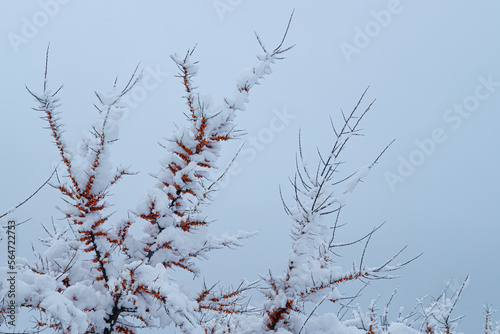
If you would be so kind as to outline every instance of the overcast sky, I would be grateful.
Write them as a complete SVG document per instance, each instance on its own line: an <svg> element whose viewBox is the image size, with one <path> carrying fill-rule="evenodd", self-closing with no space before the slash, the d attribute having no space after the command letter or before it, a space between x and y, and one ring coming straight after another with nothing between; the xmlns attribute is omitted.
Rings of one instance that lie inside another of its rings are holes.
<svg viewBox="0 0 500 334"><path fill-rule="evenodd" d="M48 130L31 107L36 105L24 88L42 91L45 49L50 41L49 83L53 89L64 83L60 96L67 138L76 146L96 116L94 91L109 91L116 76L124 84L139 61L147 81L129 99L130 110L120 127L120 141L114 145L113 161L130 165L141 174L125 179L113 189L117 219L126 216L154 181L147 173L157 171L161 149L157 143L184 119L183 88L169 54L184 53L196 44L195 58L199 60L199 76L195 78L201 92L210 94L216 102L232 93L236 76L243 67L250 66L261 51L253 32L257 31L268 49L279 44L292 9L296 10L286 43L297 45L274 68L274 73L252 90L248 109L238 115L237 124L248 133L246 150L208 212L214 231L261 230L241 250L215 252L203 265L207 282L238 283L240 278L257 279L259 273L284 270L290 245L290 223L282 209L278 189L281 184L286 198L293 198L287 177L293 176L299 129L312 164L316 148L327 151L333 135L328 120L341 121L340 109L350 110L368 85L364 106L377 99L362 125L365 136L353 139L345 154L347 173L372 162L390 141L397 139L349 201L343 215L345 241L352 240L385 221L384 227L376 233L368 250L367 265L378 265L404 246L406 259L425 253L398 273L402 276L389 282L372 282L358 302L363 308L380 293L383 304L396 286L401 286L392 306L394 319L400 304L409 310L418 298L428 294L437 296L449 278L457 289L468 273L472 278L454 315L469 313L459 328L466 333L479 332L483 327L483 303L500 309L499 269L498 263L500 224L497 208L499 196L500 52L500 2L492 0L468 1L393 0L353 1L294 1L234 0L196 1L66 0L0 1L1 152L0 169L0 214L31 194L49 176L59 157ZM13 215L19 220L32 219L18 230L19 255L31 257L31 242L43 234L41 225L62 217L55 207L62 204L57 191L48 186ZM347 268L359 258L361 247L347 250L338 262ZM226 146L221 168L232 158L241 141Z"/></svg>

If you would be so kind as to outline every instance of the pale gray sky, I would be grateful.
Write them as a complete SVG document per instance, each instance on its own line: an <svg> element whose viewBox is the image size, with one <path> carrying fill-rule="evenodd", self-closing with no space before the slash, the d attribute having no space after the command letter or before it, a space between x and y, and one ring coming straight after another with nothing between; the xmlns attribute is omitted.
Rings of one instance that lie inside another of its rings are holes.
<svg viewBox="0 0 500 334"><path fill-rule="evenodd" d="M343 214L347 242L386 220L385 226L374 236L366 262L375 266L407 244L407 259L424 251L424 255L398 273L403 277L389 282L373 282L358 302L364 307L381 292L383 301L388 299L394 287L401 286L392 306L394 318L399 306L412 307L416 299L427 294L437 296L450 277L457 288L469 272L472 278L454 315L470 312L459 328L466 333L483 330L482 304L500 308L498 256L500 227L497 210L500 184L498 151L500 114L500 20L500 2L491 0L471 1L387 0L363 1L287 1L241 0L185 1L76 0L4 1L0 3L0 40L1 112L0 213L24 199L49 175L59 156L44 124L30 108L36 105L23 86L40 92L42 85L45 48L51 43L49 78L52 88L65 84L60 94L66 135L75 146L96 115L93 90L107 91L117 75L123 84L140 60L149 81L130 98L131 110L120 126L120 141L114 146L113 160L129 164L141 174L127 178L115 187L116 219L126 215L126 209L132 209L154 180L147 173L157 171L161 150L157 142L183 120L183 88L169 54L182 53L197 44L196 57L201 68L195 82L216 101L232 93L234 81L241 68L251 65L260 49L252 31L257 31L268 48L278 45L292 9L296 9L287 42L296 45L274 68L275 72L252 91L249 108L239 115L238 125L250 135L246 153L238 158L239 167L207 213L214 222L214 231L260 230L260 234L247 241L243 249L213 253L211 261L202 264L207 282L238 283L240 276L251 280L270 269L279 273L285 267L290 244L290 223L282 209L277 188L280 184L291 199L287 177L293 175L299 127L305 148L313 158L316 146L325 151L332 136L328 117L339 120L341 108L349 111L369 84L366 102L377 100L363 125L365 137L355 139L346 153L347 167L354 169L370 163L392 139L397 139L362 185L357 188ZM32 241L42 234L40 224L62 216L54 207L61 203L58 192L48 187L14 214L20 220L33 219L19 229L20 255L30 256ZM360 255L360 247L348 251L338 262L348 268ZM233 143L226 148L223 163L229 161L240 143Z"/></svg>

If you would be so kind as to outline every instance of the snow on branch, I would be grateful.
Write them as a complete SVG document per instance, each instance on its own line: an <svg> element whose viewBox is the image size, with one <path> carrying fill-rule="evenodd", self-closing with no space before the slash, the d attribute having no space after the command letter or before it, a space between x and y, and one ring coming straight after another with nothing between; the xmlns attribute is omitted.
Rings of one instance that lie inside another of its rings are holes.
<svg viewBox="0 0 500 334"><path fill-rule="evenodd" d="M192 334L258 333L301 334L337 333L363 334L448 334L455 333L462 316L451 317L469 279L450 296L449 286L426 307L421 299L406 317L400 312L395 322L388 321L389 307L395 291L379 315L378 297L371 302L366 312L353 303L370 281L393 278L392 274L417 258L398 262L406 246L377 266L365 265L370 241L383 224L346 242L338 242L338 231L342 226L340 215L350 195L365 178L391 144L387 145L373 161L351 173L344 174L343 153L351 139L361 134L360 124L374 103L364 103L365 90L350 113L341 112L343 120L339 127L332 124L332 147L325 153L318 152L318 164L312 169L305 160L300 131L295 175L290 179L292 201L285 200L280 187L280 193L285 213L292 221L292 245L282 273L260 274L260 280L250 282L243 278L237 286L221 287L216 283L193 289L174 276L175 270L191 273L196 278L202 275L197 260L207 259L212 250L240 247L255 232L215 235L209 231L212 221L204 214L220 179L213 176L224 143L242 136L235 122L237 114L245 110L254 87L270 74L276 61L292 48L285 45L293 14L279 43L273 50L266 48L260 36L256 36L262 50L254 64L240 73L231 95L215 103L206 95L199 93L194 81L199 69L194 56L195 47L182 55L171 55L185 90L186 121L172 132L161 145L165 149L154 182L134 209L123 219L113 219L108 200L111 187L126 175L133 174L127 166L113 166L110 157L112 144L119 139L119 123L126 108L124 98L142 78L138 65L122 89L116 78L109 93L96 92L98 116L76 151L65 141L58 94L63 86L53 91L49 89L48 71L49 51L47 47L42 93L27 90L37 100L35 110L41 113L60 156L62 171L57 167L50 177L27 199L0 216L4 217L33 197L48 182L61 193L64 204L59 208L67 225L42 225L47 235L39 240L44 247L43 252L33 248L34 260L18 259L18 307L36 311L31 317L36 331L48 330L60 333L117 333L134 334L143 328L165 328L172 325L182 332ZM335 261L343 248L360 243L362 248L359 264L353 262L351 268L343 268ZM10 286L4 279L0 283L0 325L5 323L8 309L5 303ZM485 307L485 334L499 334L499 327L493 328L491 307ZM360 282L362 286L354 296L342 294L342 286ZM338 306L338 312L319 313L325 302ZM252 292L261 292L265 302L252 302L249 297ZM354 319L344 320L340 314L353 310ZM419 329L413 328L417 319L423 320ZM5 233L0 228L0 242Z"/></svg>
<svg viewBox="0 0 500 334"><path fill-rule="evenodd" d="M460 299L463 291L467 286L469 282L469 274L465 279L460 288L449 295L450 284L449 280L445 288L439 296L432 300L429 306L425 307L421 304L422 311L421 312L421 316L423 319L421 329L427 333L431 334L436 333L441 333L450 334L456 332L458 323L466 316L462 315L452 319L451 315Z"/></svg>
<svg viewBox="0 0 500 334"><path fill-rule="evenodd" d="M171 55L179 70L178 76L182 81L186 91L185 99L188 110L187 117L188 125L179 127L167 138L167 142L162 145L167 153L160 159L161 169L155 176L158 181L157 186L146 195L136 211L137 215L149 223L144 230L146 235L140 242L144 247L138 250L151 266L161 262L165 267L179 267L198 275L198 270L192 260L214 249L241 245L241 240L251 235L243 232L230 237L219 238L207 233L209 222L203 214L203 207L207 205L210 198L209 193L214 191L211 173L216 167L222 143L240 137L234 121L238 110L243 111L248 102L249 92L265 76L272 73L271 66L289 48L283 49L284 38L278 47L271 52L260 55L252 67L243 71L238 77L233 96L224 98L220 104L213 104L212 99L199 93L193 81L198 72L197 61L193 60L194 48L187 51L185 56Z"/></svg>
<svg viewBox="0 0 500 334"><path fill-rule="evenodd" d="M310 314L300 326L295 322L305 313L307 303L322 303L325 299L335 303L346 298L339 292L339 286L355 280L363 281L373 279L390 278L384 273L402 268L413 259L402 264L394 263L404 249L383 264L376 267L364 267L364 259L367 246L373 234L380 226L364 236L352 242L339 244L334 241L339 224L339 216L348 196L367 175L390 144L382 152L372 163L345 177L339 179L339 170L343 163L341 155L351 137L360 135L359 125L362 119L372 106L373 102L361 110L361 104L366 93L366 89L350 114L343 114L343 124L338 128L332 125L334 136L332 148L326 156L318 152L319 158L315 171L311 170L304 157L301 136L299 132L299 149L296 158L296 174L290 181L294 193L293 204L289 204L281 197L285 211L294 223L292 233L293 242L285 272L281 275L272 275L262 276L269 288L262 290L269 301L265 306L266 315L265 326L270 330L281 328L294 332L297 325L301 332L314 324ZM351 270L344 270L333 262L334 249L366 240L365 245L359 267L354 266ZM334 220L329 219L331 214L335 214Z"/></svg>
<svg viewBox="0 0 500 334"><path fill-rule="evenodd" d="M40 311L34 319L38 330L49 328L61 333L136 333L136 328L176 326L185 333L206 333L205 328L218 326L235 314L244 314L246 293L256 285L243 280L237 288L203 288L200 293L190 293L172 278L172 269L176 268L200 275L194 260L207 258L207 253L215 249L240 247L243 240L256 234L242 231L235 234L214 235L208 231L209 222L202 209L209 204L208 192L213 191L212 170L216 168L222 143L240 137L235 123L236 111L245 110L250 90L272 71L271 66L290 48L283 48L283 43L289 28L290 22L280 45L271 52L258 56L256 62L238 76L234 93L216 105L207 97L198 93L192 81L198 72L197 62L192 59L194 49L188 51L184 57L172 56L186 91L187 121L169 136L164 146L166 154L160 159L161 169L155 176L158 183L149 189L130 218L114 221L108 210L110 204L108 200L110 188L125 175L132 174L127 166L114 167L110 160L111 146L118 138L119 123L125 111L124 97L140 81L142 74L137 66L123 88L119 89L117 79L108 93L96 92L98 116L76 151L65 141L58 94L63 86L54 91L50 91L48 76L49 52L47 47L42 93L37 93L27 88L38 104L34 109L42 114L60 155L64 171L54 170L55 180L50 184L62 194L64 205L58 208L67 220L66 228L53 223L51 227L44 226L47 237L39 239L46 250L39 252L34 249L35 260L30 262L22 261L22 268L18 271L20 307ZM129 232L138 219L145 223L142 238ZM0 294L5 295L7 284L0 282ZM1 305L2 320L7 309Z"/></svg>

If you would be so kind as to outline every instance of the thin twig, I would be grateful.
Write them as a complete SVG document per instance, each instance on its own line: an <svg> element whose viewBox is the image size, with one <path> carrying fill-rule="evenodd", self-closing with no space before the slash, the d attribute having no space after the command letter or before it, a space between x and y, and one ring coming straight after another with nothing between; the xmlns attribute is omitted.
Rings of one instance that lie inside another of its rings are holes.
<svg viewBox="0 0 500 334"><path fill-rule="evenodd" d="M0 214L0 218L2 218L7 215L14 212L17 209L21 206L23 205L37 194L50 180L55 173L57 169L57 165L56 167L52 173L50 175L44 182L41 186L39 186L37 190L34 192L28 197L23 201L21 202L12 209L9 210L1 215Z"/></svg>

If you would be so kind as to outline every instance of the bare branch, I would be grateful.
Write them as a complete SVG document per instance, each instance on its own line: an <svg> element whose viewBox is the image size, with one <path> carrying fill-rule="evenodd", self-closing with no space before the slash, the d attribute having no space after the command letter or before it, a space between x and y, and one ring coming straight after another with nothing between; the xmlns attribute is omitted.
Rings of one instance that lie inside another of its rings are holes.
<svg viewBox="0 0 500 334"><path fill-rule="evenodd" d="M46 180L29 196L24 200L18 204L12 209L9 210L1 215L0 214L0 218L2 218L7 215L13 212L32 198L47 184L48 184L53 175L56 173L57 167L57 165L54 169L54 170Z"/></svg>

